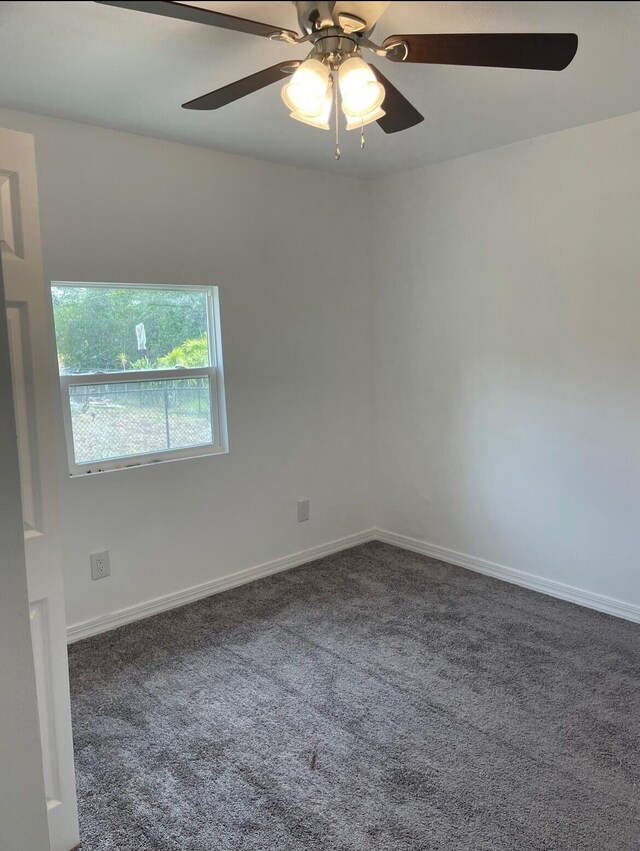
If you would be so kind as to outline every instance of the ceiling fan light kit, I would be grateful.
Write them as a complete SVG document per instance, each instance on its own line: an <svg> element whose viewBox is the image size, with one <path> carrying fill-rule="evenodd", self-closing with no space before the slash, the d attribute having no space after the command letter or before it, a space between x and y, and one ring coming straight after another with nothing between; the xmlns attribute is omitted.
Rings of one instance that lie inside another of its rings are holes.
<svg viewBox="0 0 640 851"><path fill-rule="evenodd" d="M341 62L339 69L339 83L343 112L348 119L357 119L371 113L380 108L385 96L385 89L377 80L370 66L357 55L353 55Z"/></svg>
<svg viewBox="0 0 640 851"><path fill-rule="evenodd" d="M378 57L396 63L441 64L560 71L568 66L577 52L578 38L574 33L423 34L391 35L378 45L370 37L390 2L332 2L328 0L293 0L302 33L170 0L97 0L103 4L251 34L290 44L311 44L311 50L305 59L282 62L183 104L186 110L215 110L291 75L280 93L293 119L318 129L329 130L332 106L335 114L336 159L339 158L338 135L339 102L348 130L361 129L375 121L386 134L406 130L422 122L424 117L375 66L363 61L362 50L368 50Z"/></svg>
<svg viewBox="0 0 640 851"><path fill-rule="evenodd" d="M285 104L296 117L307 119L318 118L323 112L331 88L330 69L327 65L315 58L309 58L298 67L291 80L283 88L281 92L282 98Z"/></svg>
<svg viewBox="0 0 640 851"><path fill-rule="evenodd" d="M318 115L310 116L302 114L293 110L290 113L290 117L300 122L316 128L316 129L331 130L329 123L333 101L331 89L332 85L330 83L323 101L322 110Z"/></svg>
<svg viewBox="0 0 640 851"><path fill-rule="evenodd" d="M374 122L377 122L386 115L385 111L380 107L379 107L361 116L351 117L347 116L346 125L346 130L349 131L356 129L360 129Z"/></svg>

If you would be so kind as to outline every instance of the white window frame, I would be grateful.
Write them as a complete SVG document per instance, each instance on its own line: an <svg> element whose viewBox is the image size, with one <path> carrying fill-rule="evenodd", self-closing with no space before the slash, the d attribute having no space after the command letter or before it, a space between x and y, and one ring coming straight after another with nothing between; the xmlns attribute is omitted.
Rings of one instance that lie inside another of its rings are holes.
<svg viewBox="0 0 640 851"><path fill-rule="evenodd" d="M227 453L228 449L224 379L220 326L219 294L217 286L167 284L82 282L52 281L51 287L103 288L108 289L140 289L164 291L201 291L207 295L208 348L210 363L208 367L159 369L77 373L59 376L65 434L70 476L80 476L116 470L127 469L164 462ZM185 379L208 378L210 388L211 420L214 440L210 443L190 447L155 451L150 453L130 455L82 464L76 463L74 446L69 388L73 385L122 384L135 382Z"/></svg>

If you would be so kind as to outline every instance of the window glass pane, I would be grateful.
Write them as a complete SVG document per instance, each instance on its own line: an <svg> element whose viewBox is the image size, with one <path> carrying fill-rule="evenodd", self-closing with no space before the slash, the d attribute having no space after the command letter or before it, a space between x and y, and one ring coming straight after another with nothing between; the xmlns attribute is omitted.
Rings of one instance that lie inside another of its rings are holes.
<svg viewBox="0 0 640 851"><path fill-rule="evenodd" d="M85 464L128 456L133 456L210 444L214 440L211 413L210 382L208 376L188 379L131 381L103 384L94 383L68 386L75 459L77 464Z"/></svg>
<svg viewBox="0 0 640 851"><path fill-rule="evenodd" d="M198 367L210 365L209 348L207 295L205 291L182 288L178 290L115 286L83 286L53 284L52 295L60 374L69 374L122 371L126 372L144 369L168 369L176 367Z"/></svg>

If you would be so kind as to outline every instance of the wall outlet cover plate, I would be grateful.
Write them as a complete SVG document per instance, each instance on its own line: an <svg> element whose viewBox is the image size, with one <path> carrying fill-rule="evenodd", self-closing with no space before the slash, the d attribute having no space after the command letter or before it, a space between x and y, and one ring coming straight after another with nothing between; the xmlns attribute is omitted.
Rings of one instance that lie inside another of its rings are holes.
<svg viewBox="0 0 640 851"><path fill-rule="evenodd" d="M110 576L110 568L109 555L108 551L103 551L90 554L91 574L93 580L98 580Z"/></svg>

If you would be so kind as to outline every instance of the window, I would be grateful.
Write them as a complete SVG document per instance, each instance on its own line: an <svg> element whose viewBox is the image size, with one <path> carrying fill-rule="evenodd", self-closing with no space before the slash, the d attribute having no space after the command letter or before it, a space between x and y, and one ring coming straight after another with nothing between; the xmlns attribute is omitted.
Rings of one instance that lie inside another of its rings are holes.
<svg viewBox="0 0 640 851"><path fill-rule="evenodd" d="M65 428L71 476L227 451L217 287L165 286L54 282L51 287Z"/></svg>

